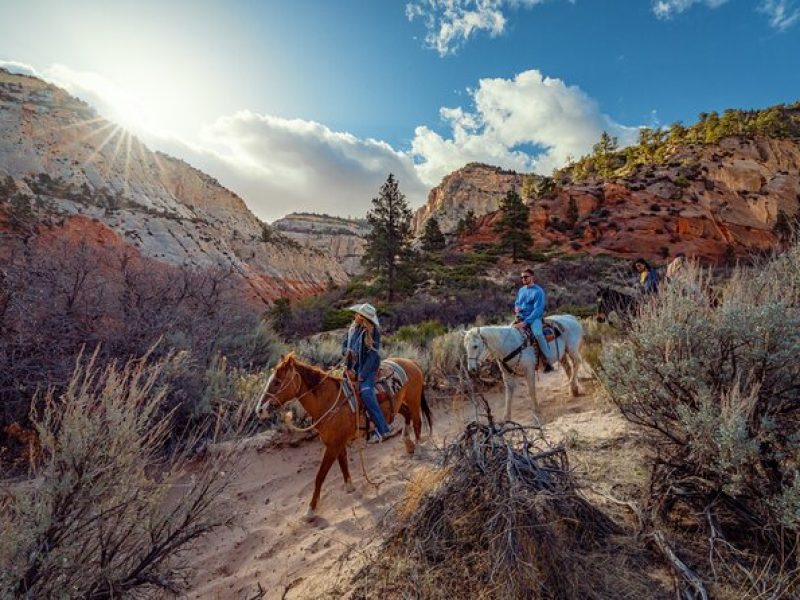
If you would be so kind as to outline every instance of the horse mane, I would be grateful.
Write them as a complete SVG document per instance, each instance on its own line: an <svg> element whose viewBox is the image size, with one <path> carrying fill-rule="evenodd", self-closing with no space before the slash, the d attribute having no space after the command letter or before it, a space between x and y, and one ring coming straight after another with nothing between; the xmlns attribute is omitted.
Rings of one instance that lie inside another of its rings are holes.
<svg viewBox="0 0 800 600"><path fill-rule="evenodd" d="M286 356L286 361L291 363L298 371L302 371L303 378L307 385L313 387L321 384L324 379L333 379L337 381L341 380L340 376L333 375L332 373L314 365L304 362L298 358L294 352Z"/></svg>

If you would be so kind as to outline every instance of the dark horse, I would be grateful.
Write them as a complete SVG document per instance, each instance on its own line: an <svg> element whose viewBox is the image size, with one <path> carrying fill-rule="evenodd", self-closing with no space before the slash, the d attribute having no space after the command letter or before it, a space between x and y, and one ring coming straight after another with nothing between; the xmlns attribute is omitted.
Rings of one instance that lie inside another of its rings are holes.
<svg viewBox="0 0 800 600"><path fill-rule="evenodd" d="M627 324L637 309L641 299L637 296L624 293L609 287L599 287L598 292L597 301L598 305L596 316L597 322L605 322L611 313L616 313L623 323Z"/></svg>

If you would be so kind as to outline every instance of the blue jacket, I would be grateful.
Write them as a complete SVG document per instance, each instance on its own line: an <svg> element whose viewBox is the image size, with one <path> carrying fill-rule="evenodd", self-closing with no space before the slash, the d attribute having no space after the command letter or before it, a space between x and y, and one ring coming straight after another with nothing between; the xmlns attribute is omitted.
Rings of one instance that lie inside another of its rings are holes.
<svg viewBox="0 0 800 600"><path fill-rule="evenodd" d="M515 310L520 319L531 326L535 321L542 319L544 313L546 302L546 295L544 291L537 283L532 286L523 286L518 291L515 303Z"/></svg>
<svg viewBox="0 0 800 600"><path fill-rule="evenodd" d="M645 272L646 274L643 280L640 276L640 289L643 294L654 294L658 292L659 282L659 277L657 272L654 268Z"/></svg>
<svg viewBox="0 0 800 600"><path fill-rule="evenodd" d="M354 370L361 381L367 381L374 377L380 364L380 331L378 327L373 328L373 348L369 348L364 342L364 335L366 331L363 326L351 326L344 338L342 345L342 354L344 355L346 368Z"/></svg>

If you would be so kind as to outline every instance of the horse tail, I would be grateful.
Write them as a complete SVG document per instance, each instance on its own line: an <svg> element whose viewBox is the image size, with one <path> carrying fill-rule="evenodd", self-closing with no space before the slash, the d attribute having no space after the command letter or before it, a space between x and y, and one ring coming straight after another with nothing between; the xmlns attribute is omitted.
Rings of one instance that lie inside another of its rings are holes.
<svg viewBox="0 0 800 600"><path fill-rule="evenodd" d="M421 392L421 410L424 416L427 421L429 430L432 434L432 414L424 392L424 387Z"/></svg>

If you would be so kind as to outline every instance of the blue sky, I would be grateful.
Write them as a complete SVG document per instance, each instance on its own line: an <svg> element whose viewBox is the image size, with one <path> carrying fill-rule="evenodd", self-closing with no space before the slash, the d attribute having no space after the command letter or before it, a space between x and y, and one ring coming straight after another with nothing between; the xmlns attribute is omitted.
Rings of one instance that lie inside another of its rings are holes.
<svg viewBox="0 0 800 600"><path fill-rule="evenodd" d="M395 172L415 207L444 175L472 160L547 173L570 157L586 152L604 128L627 142L635 138L637 126L693 121L699 111L760 107L800 98L800 0L484 0L336 1L104 1L95 0L2 2L0 26L0 61L13 61L17 70L35 72L93 103L107 117L121 122L151 145L186 159L241 194L258 215L270 221L293 209L361 216L389 170Z"/></svg>

